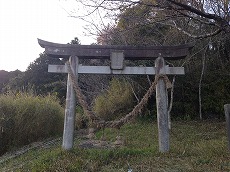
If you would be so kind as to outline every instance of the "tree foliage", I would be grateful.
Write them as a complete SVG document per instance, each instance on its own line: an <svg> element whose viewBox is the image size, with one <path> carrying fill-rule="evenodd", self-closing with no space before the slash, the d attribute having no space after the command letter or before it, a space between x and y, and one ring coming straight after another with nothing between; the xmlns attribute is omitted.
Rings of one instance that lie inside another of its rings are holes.
<svg viewBox="0 0 230 172"><path fill-rule="evenodd" d="M48 70L48 65L51 64L65 64L59 59L52 58L43 53L36 60L30 64L25 72L20 75L16 77L12 78L6 86L7 91L27 91L31 89L39 95L46 95L49 93L55 93L60 98L65 97L66 87L65 89L66 81L66 75L62 74L57 74L49 73Z"/></svg>
<svg viewBox="0 0 230 172"><path fill-rule="evenodd" d="M188 57L183 61L168 63L178 66L183 65L186 70L186 75L182 77L178 77L175 87L175 98L174 107L172 112L174 117L185 118L197 118L199 111L199 88L202 96L201 109L205 118L215 117L219 118L223 117L223 105L229 102L229 77L230 73L229 68L230 60L229 45L229 1L187 0L180 1L174 0L165 0L161 1L147 0L141 0L143 1L127 2L118 7L120 11L115 25L108 25L100 33L98 40L99 44L115 44L138 45L169 45L182 44L190 42L195 42L195 46ZM144 65L153 65L153 63L144 62ZM203 63L205 68L202 69Z"/></svg>
<svg viewBox="0 0 230 172"><path fill-rule="evenodd" d="M5 88L4 90L5 85L9 82L10 79L13 78L20 76L23 72L22 72L18 70L13 71L9 72L8 71L0 70L0 93L1 93L5 92Z"/></svg>
<svg viewBox="0 0 230 172"><path fill-rule="evenodd" d="M170 45L187 42L187 37L171 26L165 24L155 20L158 18L162 18L163 13L164 14L168 12L164 11L160 11L155 9L148 5L137 4L128 8L126 7L123 8L118 16L118 20L117 25L113 26L108 25L105 29L101 31L98 40L99 44L114 44L137 45L146 46L153 45Z"/></svg>
<svg viewBox="0 0 230 172"><path fill-rule="evenodd" d="M81 17L86 17L95 13L101 9L106 10L105 16L110 17L114 14L116 16L125 11L129 11L130 16L124 20L127 21L131 19L143 24L144 25L152 23L153 24L162 24L166 26L170 26L170 28L174 28L182 34L184 34L192 38L204 38L209 37L223 33L229 33L229 22L230 18L229 13L230 0L140 0L138 1L134 0L124 1L120 0L112 1L107 1L99 0L101 1L88 0L87 3L79 1L92 10ZM136 13L143 14L137 17ZM95 29L99 29L96 26Z"/></svg>

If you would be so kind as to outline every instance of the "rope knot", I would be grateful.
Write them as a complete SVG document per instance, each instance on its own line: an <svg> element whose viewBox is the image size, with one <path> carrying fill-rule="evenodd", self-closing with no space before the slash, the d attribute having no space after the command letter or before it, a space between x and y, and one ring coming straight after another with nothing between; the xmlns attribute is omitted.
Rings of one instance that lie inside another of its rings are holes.
<svg viewBox="0 0 230 172"><path fill-rule="evenodd" d="M167 90L168 89L172 88L172 84L168 77L166 76L168 75L163 74L159 74L155 76L155 80L156 84L160 79L163 79L166 85Z"/></svg>

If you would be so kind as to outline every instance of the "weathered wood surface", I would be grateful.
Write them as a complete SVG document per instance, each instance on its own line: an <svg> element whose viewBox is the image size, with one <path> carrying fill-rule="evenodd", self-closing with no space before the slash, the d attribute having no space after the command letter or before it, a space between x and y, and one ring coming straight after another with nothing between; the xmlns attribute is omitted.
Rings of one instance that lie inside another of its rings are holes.
<svg viewBox="0 0 230 172"><path fill-rule="evenodd" d="M123 74L132 75L130 74L139 75L154 75L156 74L155 69L155 67L124 67L124 69L122 70L112 70L110 66L85 66L79 65L78 68L78 73L81 74ZM184 67L170 67L166 66L165 69L166 74L169 75L183 75L185 74ZM65 65L49 65L48 68L48 72L55 73L68 73L67 66Z"/></svg>
<svg viewBox="0 0 230 172"><path fill-rule="evenodd" d="M227 132L228 144L228 148L230 152L230 104L225 104L224 106L226 121Z"/></svg>
<svg viewBox="0 0 230 172"><path fill-rule="evenodd" d="M39 39L38 38L38 43L39 43L41 47L45 48L45 53L49 55L50 56L58 58L69 58L69 56L77 56L80 58L84 58L84 59L88 58L97 59L109 59L111 54L111 52L121 50L125 53L124 54L125 59L132 60L155 60L159 55L160 53L164 58L166 60L176 60L185 58L188 54L190 49L194 46L193 44L189 44L174 46L150 46L146 47L140 46L134 46L112 45L81 45L65 44L61 44L49 42Z"/></svg>
<svg viewBox="0 0 230 172"><path fill-rule="evenodd" d="M62 147L64 150L68 150L72 149L74 141L75 120L75 115L76 101L73 85L73 84L71 81L70 75L68 75L67 86L66 100L65 115L64 125L63 140ZM69 60L70 61L71 67L77 78L78 57L72 56L71 56Z"/></svg>
<svg viewBox="0 0 230 172"><path fill-rule="evenodd" d="M110 59L110 65L111 69L118 70L122 70L124 67L124 52L122 51L113 51L115 52L111 52Z"/></svg>
<svg viewBox="0 0 230 172"><path fill-rule="evenodd" d="M162 152L168 152L169 150L169 136L168 117L168 102L166 86L165 81L162 79L160 79L157 84L156 87L156 96L157 112L158 130L159 147L159 151ZM162 57L158 57L155 62L156 72L156 74L166 74L165 67L165 63L163 58Z"/></svg>

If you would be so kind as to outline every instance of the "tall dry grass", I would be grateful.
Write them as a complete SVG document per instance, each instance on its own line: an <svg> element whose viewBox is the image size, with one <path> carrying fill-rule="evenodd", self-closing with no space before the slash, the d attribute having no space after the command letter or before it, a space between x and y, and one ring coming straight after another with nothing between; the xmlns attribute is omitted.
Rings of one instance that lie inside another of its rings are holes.
<svg viewBox="0 0 230 172"><path fill-rule="evenodd" d="M0 95L0 154L10 149L17 147L36 141L53 136L58 135L62 132L63 128L63 116L64 112L63 108L59 105L58 99L51 95L47 96L35 96L30 93L16 93L18 94L8 93L10 94Z"/></svg>
<svg viewBox="0 0 230 172"><path fill-rule="evenodd" d="M121 117L128 113L133 107L134 105L132 89L131 90L130 85L127 81L113 78L113 79L114 80L110 81L110 85L108 89L103 93L97 97L96 96L95 102L93 107L93 111L99 116L106 120L113 120Z"/></svg>

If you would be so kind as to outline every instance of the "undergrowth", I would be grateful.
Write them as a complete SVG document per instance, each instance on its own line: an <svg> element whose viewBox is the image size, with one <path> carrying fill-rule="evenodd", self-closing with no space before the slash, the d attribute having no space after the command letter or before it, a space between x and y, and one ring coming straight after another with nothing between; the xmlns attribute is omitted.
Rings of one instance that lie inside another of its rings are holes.
<svg viewBox="0 0 230 172"><path fill-rule="evenodd" d="M125 146L120 148L98 149L84 149L79 147L78 144L83 140L79 138L75 138L75 145L73 150L69 151L63 151L60 145L45 149L39 149L31 151L23 155L0 164L0 171L64 171L95 172L99 171L106 172L127 172L130 167L134 172L149 171L157 172L188 171L195 172L208 171L213 172L226 171L230 171L230 154L227 148L227 141L225 127L225 123L213 121L201 122L194 121L188 122L174 122L170 134L170 151L167 153L159 153L158 148L157 127L156 123L148 123L139 121L132 124L128 124L122 127L119 132L113 129L107 129L104 131L106 139L112 142L118 134L122 135L125 141ZM96 135L97 139L101 137L103 132L99 131Z"/></svg>
<svg viewBox="0 0 230 172"><path fill-rule="evenodd" d="M60 134L62 133L63 127L63 116L64 110L59 104L58 100L53 96L34 96L33 94L23 93L11 94L0 95L0 129L0 154L4 152L24 145L29 143Z"/></svg>

